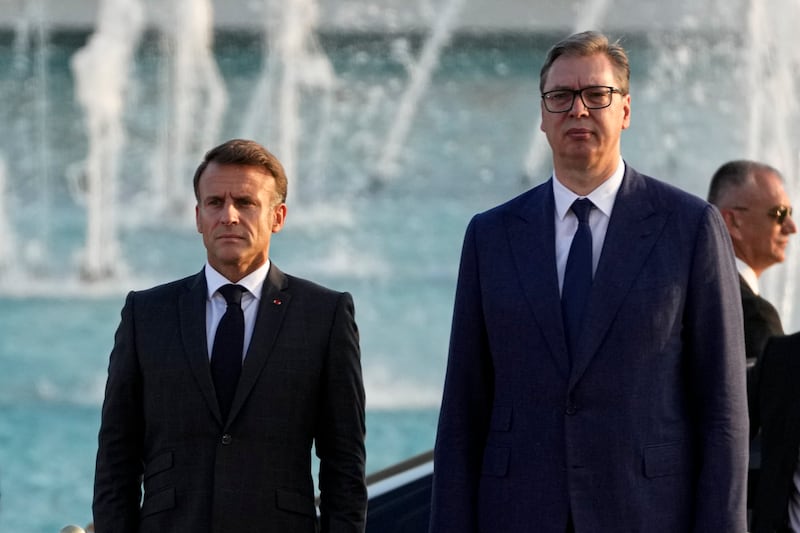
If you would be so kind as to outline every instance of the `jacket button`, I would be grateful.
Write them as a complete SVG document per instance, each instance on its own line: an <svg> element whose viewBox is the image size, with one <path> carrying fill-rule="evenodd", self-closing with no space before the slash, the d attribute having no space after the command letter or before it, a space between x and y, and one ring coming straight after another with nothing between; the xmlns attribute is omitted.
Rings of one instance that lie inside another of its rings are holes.
<svg viewBox="0 0 800 533"><path fill-rule="evenodd" d="M576 414L578 410L576 405L574 404L570 404L566 406L566 411L565 411L567 415L571 416Z"/></svg>
<svg viewBox="0 0 800 533"><path fill-rule="evenodd" d="M224 434L221 439L221 443L224 445L228 445L232 443L232 436L229 434Z"/></svg>

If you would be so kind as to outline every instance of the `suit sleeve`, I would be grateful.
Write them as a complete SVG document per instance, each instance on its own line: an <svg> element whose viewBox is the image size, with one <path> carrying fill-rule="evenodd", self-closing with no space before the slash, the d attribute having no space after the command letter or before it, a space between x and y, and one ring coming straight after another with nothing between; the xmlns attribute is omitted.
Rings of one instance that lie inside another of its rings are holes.
<svg viewBox="0 0 800 533"><path fill-rule="evenodd" d="M476 242L476 222L474 218L467 229L463 247L456 291L447 368L434 454L434 468L430 533L471 533L477 531L477 512L478 490L482 460L493 396L492 366L482 308L478 254Z"/></svg>
<svg viewBox="0 0 800 533"><path fill-rule="evenodd" d="M757 359L762 353L770 337L783 334L783 330L777 310L767 301L762 298L756 297L750 305L749 311L745 309L744 320L746 349L748 358L753 359Z"/></svg>
<svg viewBox="0 0 800 533"><path fill-rule="evenodd" d="M320 509L321 531L325 533L359 533L364 531L367 500L365 480L365 399L360 360L359 335L354 316L354 305L350 294L342 293L337 304L330 334L329 349L323 377L320 412L320 427L317 433L316 448L320 463L319 483L320 489Z"/></svg>
<svg viewBox="0 0 800 533"><path fill-rule="evenodd" d="M690 411L696 415L698 478L695 493L695 532L746 532L746 488L748 445L748 420L745 381L745 354L740 292L729 236L718 212L708 206L701 221L696 240L687 294L684 340L688 369Z"/></svg>
<svg viewBox="0 0 800 533"><path fill-rule="evenodd" d="M134 533L138 531L141 494L143 423L141 392L141 376L138 367L134 337L133 293L129 293L121 315L121 321L116 333L114 346L111 353L99 434L95 476L93 508L94 523L97 533Z"/></svg>

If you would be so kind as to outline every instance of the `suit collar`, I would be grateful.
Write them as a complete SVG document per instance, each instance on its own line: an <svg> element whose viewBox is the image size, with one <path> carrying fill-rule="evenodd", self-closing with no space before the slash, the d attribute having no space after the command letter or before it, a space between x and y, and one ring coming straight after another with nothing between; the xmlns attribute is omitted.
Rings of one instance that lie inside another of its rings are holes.
<svg viewBox="0 0 800 533"><path fill-rule="evenodd" d="M271 355L273 346L292 299L288 277L273 263L270 267L262 289L258 312L251 341L243 364L242 373L233 400L229 417L229 421L235 418L258 379Z"/></svg>
<svg viewBox="0 0 800 533"><path fill-rule="evenodd" d="M222 421L210 372L205 315L208 292L205 273L201 270L197 275L188 279L186 289L179 297L179 324L189 366L208 405L220 423Z"/></svg>
<svg viewBox="0 0 800 533"><path fill-rule="evenodd" d="M288 278L276 265L271 264L262 288L256 322L228 419L233 420L255 384L272 351L272 347L292 298ZM208 291L204 270L187 279L186 289L179 297L179 321L189 367L210 409L221 426L224 422L217 401L209 366L209 357L206 336L206 323L205 316Z"/></svg>
<svg viewBox="0 0 800 533"><path fill-rule="evenodd" d="M665 225L669 213L663 208L656 209L646 178L627 166L618 192L588 302L585 317L585 327L570 368L562 317L555 258L554 198L552 185L549 180L512 201L506 220L515 265L527 300L536 318L556 365L565 377L569 376L571 386L579 380L600 344Z"/></svg>
<svg viewBox="0 0 800 533"><path fill-rule="evenodd" d="M262 292L262 287L270 268L270 261L268 260L254 271L236 282L227 279L207 262L204 268L204 272L207 286L207 295L210 300L216 291L223 285L234 283L244 287L258 300Z"/></svg>
<svg viewBox="0 0 800 533"><path fill-rule="evenodd" d="M739 274L740 291L743 297L755 299L759 296L753 291L751 287L743 277Z"/></svg>
<svg viewBox="0 0 800 533"><path fill-rule="evenodd" d="M641 175L628 166L616 200L587 305L585 317L585 325L574 357L570 384L574 385L581 377L614 320L631 287L641 271L653 247L657 241L666 223L669 213L664 207L655 208L653 193L648 188L648 181Z"/></svg>
<svg viewBox="0 0 800 533"><path fill-rule="evenodd" d="M737 257L735 259L736 266L741 280L747 285L749 290L755 295L759 295L759 286L758 277L753 269L743 261Z"/></svg>
<svg viewBox="0 0 800 533"><path fill-rule="evenodd" d="M506 219L506 224L514 263L526 298L548 346L554 362L565 380L569 374L569 362L563 325L556 267L555 247L554 197L552 179L527 192L511 203Z"/></svg>
<svg viewBox="0 0 800 533"><path fill-rule="evenodd" d="M555 175L551 181L553 189L555 204L555 212L558 218L563 220L575 200L584 197L590 199L597 210L610 217L612 212L616 197L621 186L626 166L621 157L617 167L612 175L587 195L583 196L578 195L561 183Z"/></svg>

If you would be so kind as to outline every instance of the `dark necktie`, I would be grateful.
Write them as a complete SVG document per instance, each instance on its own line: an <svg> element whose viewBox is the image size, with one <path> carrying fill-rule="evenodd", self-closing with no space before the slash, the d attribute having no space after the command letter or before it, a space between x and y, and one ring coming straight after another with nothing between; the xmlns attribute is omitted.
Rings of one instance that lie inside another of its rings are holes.
<svg viewBox="0 0 800 533"><path fill-rule="evenodd" d="M578 199L572 204L571 209L578 219L579 224L572 241L566 265L562 290L562 311L565 330L570 357L574 357L586 302L592 285L592 237L589 222L589 213L594 206L589 199Z"/></svg>
<svg viewBox="0 0 800 533"><path fill-rule="evenodd" d="M227 419L233 398L241 372L244 340L244 316L241 306L242 293L247 289L238 285L228 284L219 288L219 292L224 296L227 303L227 308L217 328L213 345L210 366L219 406L222 413L223 421Z"/></svg>

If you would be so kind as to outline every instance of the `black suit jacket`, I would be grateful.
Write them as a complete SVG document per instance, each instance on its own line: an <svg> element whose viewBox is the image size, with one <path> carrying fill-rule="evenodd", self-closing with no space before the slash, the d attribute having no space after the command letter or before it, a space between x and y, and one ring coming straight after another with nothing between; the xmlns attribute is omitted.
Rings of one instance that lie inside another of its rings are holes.
<svg viewBox="0 0 800 533"><path fill-rule="evenodd" d="M797 467L800 442L800 333L784 337L775 337L768 342L760 363L760 388L757 395L756 417L750 422L762 430L762 456L761 469L751 527L751 533L770 533L783 531L788 517L788 504L792 486L792 477Z"/></svg>
<svg viewBox="0 0 800 533"><path fill-rule="evenodd" d="M211 533L316 532L363 532L366 509L364 397L357 332L352 297L285 274L273 264L264 284L254 330L227 423L222 420L209 369L205 316L207 289L204 273L127 296L110 360L97 457L93 511L97 533ZM320 460L320 520L316 515L311 464L312 443Z"/></svg>
<svg viewBox="0 0 800 533"><path fill-rule="evenodd" d="M740 275L740 283L742 302L745 333L746 357L754 361L759 357L767 343L769 337L783 334L783 330L778 312L770 302L753 292L753 291Z"/></svg>
<svg viewBox="0 0 800 533"><path fill-rule="evenodd" d="M740 284L744 324L746 355L748 361L747 380L749 415L751 420L750 433L752 438L756 437L759 425L751 423L753 419L758 417L758 413L753 410L758 400L755 397L759 388L759 361L770 337L784 334L780 318L776 309L769 301L754 293L744 279L740 276Z"/></svg>

